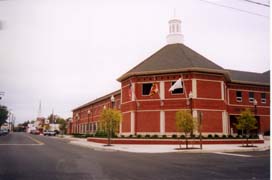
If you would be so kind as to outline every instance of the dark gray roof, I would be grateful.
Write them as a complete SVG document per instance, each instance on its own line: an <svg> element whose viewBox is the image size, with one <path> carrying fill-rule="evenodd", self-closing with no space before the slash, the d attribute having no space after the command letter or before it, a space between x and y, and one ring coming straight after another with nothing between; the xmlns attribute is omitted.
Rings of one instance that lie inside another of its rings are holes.
<svg viewBox="0 0 272 180"><path fill-rule="evenodd" d="M230 76L231 82L247 83L260 84L265 84L269 85L270 83L270 70L263 73L250 72L234 70L226 70L228 71Z"/></svg>
<svg viewBox="0 0 272 180"><path fill-rule="evenodd" d="M103 100L108 99L113 95L115 96L121 94L121 90L120 89L118 90L113 92L98 98L94 100L80 106L72 110L73 111L80 109L87 106L91 105L95 103Z"/></svg>
<svg viewBox="0 0 272 180"><path fill-rule="evenodd" d="M126 73L119 78L117 79L120 81L125 78L129 77L131 75L143 74L145 72L161 72L185 69L192 68L211 69L218 70L223 70L223 68L204 57L188 47L183 44L170 44L172 45L167 45L162 48L151 56L149 57L141 63L136 66Z"/></svg>

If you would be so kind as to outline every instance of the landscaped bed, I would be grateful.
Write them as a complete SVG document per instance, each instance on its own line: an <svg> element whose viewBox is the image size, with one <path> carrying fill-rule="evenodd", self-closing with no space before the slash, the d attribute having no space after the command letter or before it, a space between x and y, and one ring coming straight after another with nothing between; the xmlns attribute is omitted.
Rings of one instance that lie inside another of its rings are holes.
<svg viewBox="0 0 272 180"><path fill-rule="evenodd" d="M177 144L182 143L180 144L185 144L185 139L147 139L127 138L112 138L111 141L112 144ZM202 139L202 144L246 144L246 139ZM108 141L108 139L106 138L90 137L86 139L88 140L86 141L101 143L105 143L105 145ZM264 140L258 139L249 139L249 144L259 144L264 143ZM190 144L200 144L200 140L198 139L189 139L188 142Z"/></svg>

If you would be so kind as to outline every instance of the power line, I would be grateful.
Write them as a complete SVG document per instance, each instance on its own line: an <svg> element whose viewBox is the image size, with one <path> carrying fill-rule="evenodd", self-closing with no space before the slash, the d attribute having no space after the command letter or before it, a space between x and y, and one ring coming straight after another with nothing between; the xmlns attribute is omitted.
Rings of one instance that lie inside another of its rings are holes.
<svg viewBox="0 0 272 180"><path fill-rule="evenodd" d="M269 4L266 4L254 1L250 0L242 0L250 3L252 3L263 6L267 7L271 7L270 6Z"/></svg>
<svg viewBox="0 0 272 180"><path fill-rule="evenodd" d="M269 17L264 15L248 11L244 10L229 6L224 5L217 3L204 0L198 0L200 1L211 4L217 6L226 8L234 10L241 12L242 12L253 15L262 17L266 18L270 18Z"/></svg>

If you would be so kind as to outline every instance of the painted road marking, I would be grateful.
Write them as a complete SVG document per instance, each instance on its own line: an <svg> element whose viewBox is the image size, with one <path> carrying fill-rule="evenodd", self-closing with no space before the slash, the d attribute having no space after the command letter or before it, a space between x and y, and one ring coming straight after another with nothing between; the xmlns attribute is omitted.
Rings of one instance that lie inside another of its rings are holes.
<svg viewBox="0 0 272 180"><path fill-rule="evenodd" d="M0 146L39 146L44 145L44 143L32 137L27 135L26 137L27 137L36 143L34 144L22 144L18 143L12 144L0 144Z"/></svg>
<svg viewBox="0 0 272 180"><path fill-rule="evenodd" d="M250 155L239 154L229 153L219 152L215 152L214 154L225 155L233 156L244 157L253 157Z"/></svg>
<svg viewBox="0 0 272 180"><path fill-rule="evenodd" d="M0 146L40 146L45 144L0 144Z"/></svg>
<svg viewBox="0 0 272 180"><path fill-rule="evenodd" d="M33 141L37 143L37 144L44 145L44 143L30 136L26 136L29 138Z"/></svg>

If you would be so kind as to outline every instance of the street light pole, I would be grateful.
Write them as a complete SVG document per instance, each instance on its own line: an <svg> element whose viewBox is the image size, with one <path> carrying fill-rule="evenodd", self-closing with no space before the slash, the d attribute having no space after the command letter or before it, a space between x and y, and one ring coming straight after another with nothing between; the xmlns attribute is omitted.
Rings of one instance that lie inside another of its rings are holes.
<svg viewBox="0 0 272 180"><path fill-rule="evenodd" d="M253 102L254 108L254 115L257 122L258 122L257 117L257 105L258 103L256 99L255 98ZM258 131L259 131L259 122L258 124ZM256 132L258 133L260 132L258 132Z"/></svg>
<svg viewBox="0 0 272 180"><path fill-rule="evenodd" d="M112 120L111 118L110 125L110 133L109 137L110 137L109 145L111 145L111 141L112 131ZM110 99L111 101L111 108L114 109L114 107L115 99L113 95L112 95Z"/></svg>
<svg viewBox="0 0 272 180"><path fill-rule="evenodd" d="M90 121L89 117L90 113L90 110L88 110L87 114L88 112L88 119L87 132L89 135L90 131Z"/></svg>
<svg viewBox="0 0 272 180"><path fill-rule="evenodd" d="M192 106L192 101L193 95L192 91L190 91L189 96L190 103L190 107L191 115L193 115Z"/></svg>

